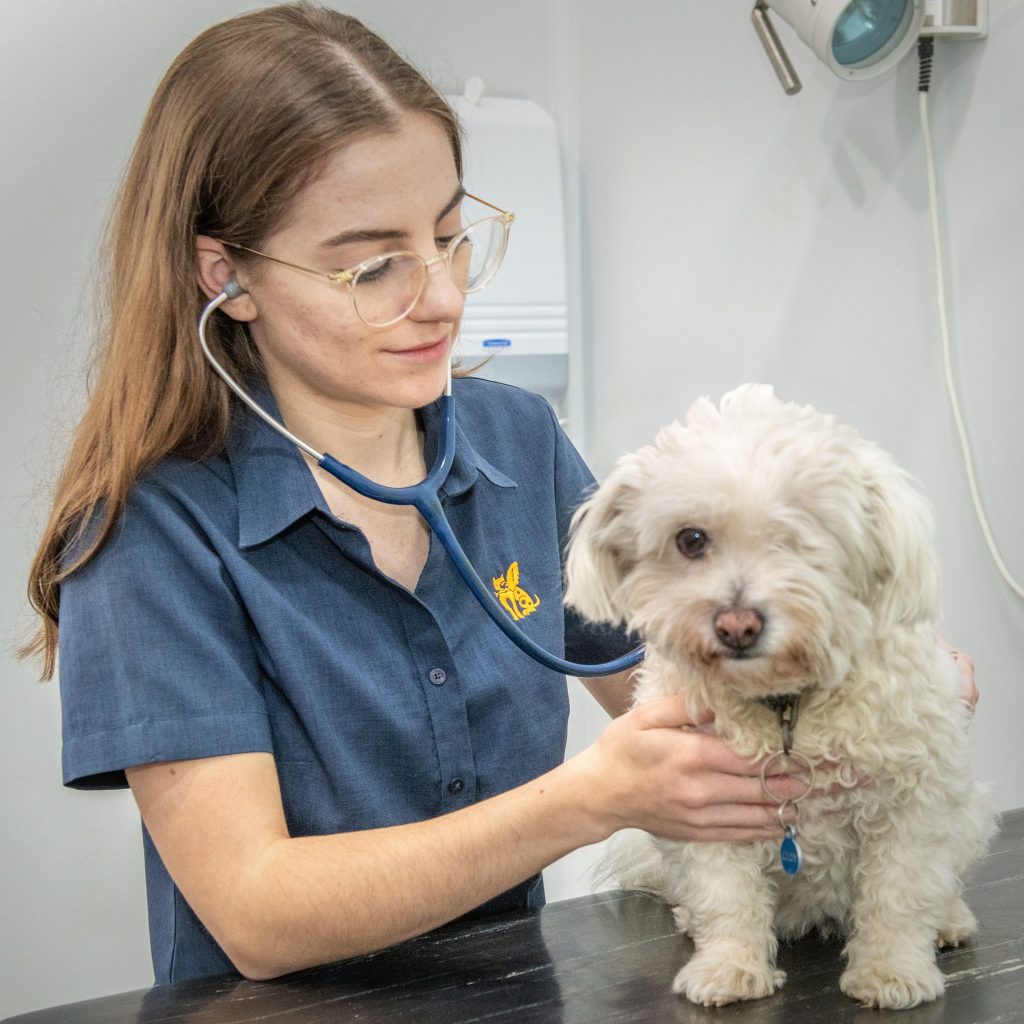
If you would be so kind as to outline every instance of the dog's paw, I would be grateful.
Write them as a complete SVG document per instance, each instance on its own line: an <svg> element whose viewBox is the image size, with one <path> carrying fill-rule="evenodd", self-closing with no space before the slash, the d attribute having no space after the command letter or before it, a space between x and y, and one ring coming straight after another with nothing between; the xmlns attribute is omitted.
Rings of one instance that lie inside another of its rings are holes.
<svg viewBox="0 0 1024 1024"><path fill-rule="evenodd" d="M686 996L691 1002L706 1006L721 1006L741 1000L757 999L769 996L779 989L785 980L785 973L773 967L760 952L732 945L697 952L680 971L673 982L672 992Z"/></svg>
<svg viewBox="0 0 1024 1024"><path fill-rule="evenodd" d="M863 964L848 968L840 978L840 988L848 996L859 1001L863 1006L891 1009L906 1009L934 1000L943 994L944 986L943 975L933 961L919 964L913 970L899 971L888 964L880 963Z"/></svg>
<svg viewBox="0 0 1024 1024"><path fill-rule="evenodd" d="M937 945L941 947L957 947L977 933L977 921L974 915L961 898L957 898L951 906L945 922L937 934Z"/></svg>

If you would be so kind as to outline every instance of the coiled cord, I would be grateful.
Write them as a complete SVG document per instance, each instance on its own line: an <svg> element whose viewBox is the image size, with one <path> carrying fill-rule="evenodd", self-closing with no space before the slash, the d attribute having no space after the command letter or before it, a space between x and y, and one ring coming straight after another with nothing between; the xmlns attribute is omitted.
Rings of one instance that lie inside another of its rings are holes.
<svg viewBox="0 0 1024 1024"><path fill-rule="evenodd" d="M930 85L934 54L934 37L928 36L921 36L918 41L919 76L918 83L918 91L922 93L928 93Z"/></svg>

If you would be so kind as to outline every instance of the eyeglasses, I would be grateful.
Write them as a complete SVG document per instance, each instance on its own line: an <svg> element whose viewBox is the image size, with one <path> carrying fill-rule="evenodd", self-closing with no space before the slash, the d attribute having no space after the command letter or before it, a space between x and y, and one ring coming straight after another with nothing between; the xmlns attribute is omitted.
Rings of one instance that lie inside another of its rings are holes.
<svg viewBox="0 0 1024 1024"><path fill-rule="evenodd" d="M397 251L374 257L346 270L327 273L289 262L237 243L221 240L225 246L244 251L287 267L326 279L337 285L346 285L351 295L356 313L367 326L381 328L393 325L407 316L416 306L426 285L429 269L434 263L443 262L455 286L465 295L481 291L494 277L501 265L507 246L510 227L516 215L466 192L465 197L496 211L497 215L482 218L469 225L456 235L435 255L426 259L412 251Z"/></svg>

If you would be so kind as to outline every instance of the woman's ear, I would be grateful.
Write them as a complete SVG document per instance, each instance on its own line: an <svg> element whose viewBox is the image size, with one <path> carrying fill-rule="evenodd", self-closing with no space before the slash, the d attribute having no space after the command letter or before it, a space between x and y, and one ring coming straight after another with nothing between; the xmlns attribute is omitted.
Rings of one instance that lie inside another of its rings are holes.
<svg viewBox="0 0 1024 1024"><path fill-rule="evenodd" d="M199 235L196 239L196 273L199 286L209 299L213 299L222 293L231 281L237 281L243 290L238 297L224 302L220 308L228 315L237 321L250 322L257 318L257 309L243 282L239 281L235 265L223 243L209 236Z"/></svg>

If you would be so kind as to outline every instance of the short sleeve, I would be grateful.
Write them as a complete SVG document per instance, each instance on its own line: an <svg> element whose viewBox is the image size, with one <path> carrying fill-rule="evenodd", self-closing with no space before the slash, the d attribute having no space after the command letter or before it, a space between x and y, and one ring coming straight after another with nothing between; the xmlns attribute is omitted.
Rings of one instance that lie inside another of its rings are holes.
<svg viewBox="0 0 1024 1024"><path fill-rule="evenodd" d="M217 552L216 540L189 508L186 496L153 478L138 484L110 537L96 555L61 584L59 632L59 668L63 730L63 780L74 788L114 788L126 786L124 768L141 764L274 749L262 692L260 666L247 615Z"/></svg>
<svg viewBox="0 0 1024 1024"><path fill-rule="evenodd" d="M555 433L555 495L558 518L558 533L563 562L563 570L571 520L577 508L597 485L589 468L558 422L553 410L549 407ZM617 659L640 646L639 637L617 626L592 622L583 618L574 609L566 607L565 612L565 647L567 660L588 664L596 664Z"/></svg>

